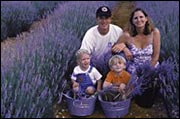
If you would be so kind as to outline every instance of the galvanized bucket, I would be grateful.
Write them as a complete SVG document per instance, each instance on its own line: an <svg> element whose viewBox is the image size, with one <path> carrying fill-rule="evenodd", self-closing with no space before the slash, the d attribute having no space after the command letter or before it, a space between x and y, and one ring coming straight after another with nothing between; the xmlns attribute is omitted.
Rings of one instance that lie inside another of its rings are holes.
<svg viewBox="0 0 180 119"><path fill-rule="evenodd" d="M118 118L123 117L128 114L131 101L131 98L129 98L125 100L113 102L106 101L102 100L102 95L100 94L99 93L98 98L101 104L101 106L106 117L109 118Z"/></svg>
<svg viewBox="0 0 180 119"><path fill-rule="evenodd" d="M74 99L71 95L70 97L70 93L72 93L71 89L70 91L67 91L66 94L63 95L67 98L66 99L68 107L68 110L71 115L78 116L86 116L91 115L94 111L95 103L97 98L98 97L93 95L87 98L88 97L83 97L80 99Z"/></svg>

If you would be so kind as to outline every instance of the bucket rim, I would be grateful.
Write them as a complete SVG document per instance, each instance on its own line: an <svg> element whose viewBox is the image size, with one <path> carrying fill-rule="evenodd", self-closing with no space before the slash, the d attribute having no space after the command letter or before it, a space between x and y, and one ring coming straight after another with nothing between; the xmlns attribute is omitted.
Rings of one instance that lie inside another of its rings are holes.
<svg viewBox="0 0 180 119"><path fill-rule="evenodd" d="M91 96L79 99L75 99L72 97L68 95L72 90L68 90L66 93L62 93L62 95L63 95L67 98L75 100L83 100L96 99L97 97L97 95L91 95Z"/></svg>
<svg viewBox="0 0 180 119"><path fill-rule="evenodd" d="M98 99L100 102L107 103L114 103L125 102L131 100L131 97L128 98L124 100L114 101L116 102L106 101L102 100L102 98L101 94L98 94Z"/></svg>

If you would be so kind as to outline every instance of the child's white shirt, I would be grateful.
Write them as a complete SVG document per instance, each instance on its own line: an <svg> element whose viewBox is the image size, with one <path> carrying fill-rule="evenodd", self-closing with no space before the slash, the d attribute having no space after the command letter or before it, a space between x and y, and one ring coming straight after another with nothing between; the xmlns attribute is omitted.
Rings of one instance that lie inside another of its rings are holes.
<svg viewBox="0 0 180 119"><path fill-rule="evenodd" d="M79 67L81 66L76 66L73 71L72 76L71 74L71 79L76 80L76 76L75 75L82 73L90 74L89 75L93 83L93 84L97 84L95 83L102 78L102 76L98 70L94 67L92 69L90 72L91 73L88 73L91 67L90 65L86 71L84 71Z"/></svg>

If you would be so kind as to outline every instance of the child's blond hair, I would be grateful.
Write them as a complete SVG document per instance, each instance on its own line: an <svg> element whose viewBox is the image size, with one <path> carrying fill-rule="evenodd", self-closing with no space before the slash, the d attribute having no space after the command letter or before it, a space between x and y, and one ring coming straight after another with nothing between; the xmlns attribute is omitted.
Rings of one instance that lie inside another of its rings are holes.
<svg viewBox="0 0 180 119"><path fill-rule="evenodd" d="M90 53L85 49L80 49L76 52L75 57L76 55L76 60L79 60L81 58L81 54L86 54L90 55Z"/></svg>
<svg viewBox="0 0 180 119"><path fill-rule="evenodd" d="M111 68L114 63L114 59L118 59L122 64L123 62L126 67L126 62L125 58L119 55L115 55L113 56L109 59L109 67Z"/></svg>

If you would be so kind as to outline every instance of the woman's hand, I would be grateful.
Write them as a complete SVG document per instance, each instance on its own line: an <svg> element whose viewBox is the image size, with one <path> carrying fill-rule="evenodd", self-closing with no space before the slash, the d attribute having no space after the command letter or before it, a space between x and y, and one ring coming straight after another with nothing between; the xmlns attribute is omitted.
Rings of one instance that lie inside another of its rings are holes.
<svg viewBox="0 0 180 119"><path fill-rule="evenodd" d="M127 59L130 60L134 59L133 58L133 56L130 50L129 50L126 46L123 50Z"/></svg>

